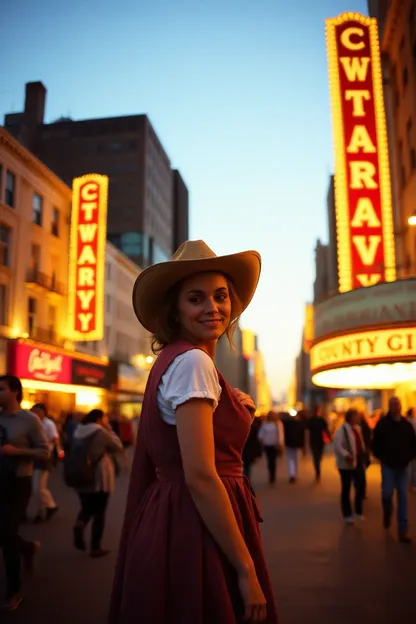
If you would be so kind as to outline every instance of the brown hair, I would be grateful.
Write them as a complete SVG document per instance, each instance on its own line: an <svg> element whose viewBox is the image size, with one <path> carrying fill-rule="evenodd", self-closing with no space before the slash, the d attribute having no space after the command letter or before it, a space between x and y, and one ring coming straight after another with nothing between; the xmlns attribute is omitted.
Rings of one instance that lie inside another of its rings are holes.
<svg viewBox="0 0 416 624"><path fill-rule="evenodd" d="M152 336L152 349L153 353L157 354L169 344L180 338L181 327L177 315L177 305L179 295L184 279L175 284L169 289L159 307L157 318L157 329ZM233 343L232 339L242 311L241 303L236 293L234 285L231 279L226 274L227 283L231 304L231 311L233 318L226 330L225 333L231 347L233 347Z"/></svg>

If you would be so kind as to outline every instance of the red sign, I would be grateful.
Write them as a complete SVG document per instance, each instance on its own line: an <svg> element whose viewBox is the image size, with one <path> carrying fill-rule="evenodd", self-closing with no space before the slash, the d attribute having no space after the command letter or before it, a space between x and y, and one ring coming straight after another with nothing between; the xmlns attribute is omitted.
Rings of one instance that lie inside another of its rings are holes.
<svg viewBox="0 0 416 624"><path fill-rule="evenodd" d="M343 292L364 286L370 286L382 281L394 281L396 277L390 174L377 23L375 19L348 13L327 21L327 36L335 151L335 188L339 276L340 291Z"/></svg>
<svg viewBox="0 0 416 624"><path fill-rule="evenodd" d="M69 332L73 341L97 341L103 339L104 331L103 309L104 301L105 255L107 209L108 177L94 174L90 174L73 180L73 199L71 225L70 263L69 278Z"/></svg>
<svg viewBox="0 0 416 624"><path fill-rule="evenodd" d="M9 365L8 368L12 373L22 379L30 379L55 383L70 384L72 372L71 365L72 359L68 356L55 353L43 347L30 345L22 343L14 343L10 342L8 346Z"/></svg>

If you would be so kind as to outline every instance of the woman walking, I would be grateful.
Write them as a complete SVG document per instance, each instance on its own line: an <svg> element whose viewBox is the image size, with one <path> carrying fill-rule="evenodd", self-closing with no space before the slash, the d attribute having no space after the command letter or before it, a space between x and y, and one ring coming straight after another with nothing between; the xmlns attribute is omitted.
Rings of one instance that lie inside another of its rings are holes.
<svg viewBox="0 0 416 624"><path fill-rule="evenodd" d="M363 519L363 503L365 492L365 473L366 449L359 424L360 416L357 410L353 409L349 409L346 413L345 418L345 422L337 431L334 438L334 448L337 467L339 471L341 479L341 509L344 520L348 524L352 524L354 520L351 501L351 488L353 484L355 488L354 516L359 519Z"/></svg>
<svg viewBox="0 0 416 624"><path fill-rule="evenodd" d="M74 547L85 552L86 546L84 535L85 529L92 518L90 557L97 558L107 555L110 551L102 549L101 543L105 525L106 512L109 498L115 487L115 471L111 453L122 452L123 448L121 441L112 431L107 417L102 410L93 409L84 419L75 431L69 457L82 457L81 453L77 453L77 448L83 447L84 454L95 468L91 484L77 489L81 505L73 531Z"/></svg>
<svg viewBox="0 0 416 624"><path fill-rule="evenodd" d="M154 345L159 354L148 380L140 422L109 617L109 624L238 624L244 620L274 624L277 620L258 524L261 519L256 500L242 469L241 454L249 432L255 408L251 398L228 385L213 363L216 345L223 333L230 337L233 326L254 295L260 272L260 255L250 251L218 258L202 240L183 243L170 262L153 265L141 273L136 282L133 293L133 307L141 324L154 335Z"/></svg>

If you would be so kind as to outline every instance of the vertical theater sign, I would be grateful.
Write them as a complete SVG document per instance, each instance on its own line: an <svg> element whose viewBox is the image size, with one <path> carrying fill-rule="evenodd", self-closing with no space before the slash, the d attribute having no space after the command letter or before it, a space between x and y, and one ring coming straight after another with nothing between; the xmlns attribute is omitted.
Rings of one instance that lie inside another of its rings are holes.
<svg viewBox="0 0 416 624"><path fill-rule="evenodd" d="M98 341L103 339L104 333L104 299L105 257L108 195L108 177L96 174L90 174L73 179L73 195L70 242L69 291L68 303L69 335L73 341Z"/></svg>
<svg viewBox="0 0 416 624"><path fill-rule="evenodd" d="M371 286L384 281L395 281L396 275L390 174L377 20L353 13L346 13L326 21L327 45L335 154L335 192L339 281L340 292L346 292L356 288Z"/></svg>

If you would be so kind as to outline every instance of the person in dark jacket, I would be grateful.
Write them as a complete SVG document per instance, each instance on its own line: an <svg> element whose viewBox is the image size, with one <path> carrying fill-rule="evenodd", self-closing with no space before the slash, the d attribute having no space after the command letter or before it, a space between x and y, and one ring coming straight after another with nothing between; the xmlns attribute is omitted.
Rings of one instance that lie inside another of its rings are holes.
<svg viewBox="0 0 416 624"><path fill-rule="evenodd" d="M317 405L313 410L311 417L306 422L306 426L305 447L311 451L315 472L316 481L319 481L321 476L321 464L325 446L325 435L328 440L331 440L331 436L328 427L327 422L321 414L320 408Z"/></svg>
<svg viewBox="0 0 416 624"><path fill-rule="evenodd" d="M364 490L363 494L365 500L367 497L367 486L366 471L370 464L370 456L372 445L372 431L367 421L366 417L364 413L360 414L359 425L361 429L362 436L365 447L364 464Z"/></svg>
<svg viewBox="0 0 416 624"><path fill-rule="evenodd" d="M407 471L409 463L416 457L416 434L411 424L401 414L402 407L400 401L397 397L392 397L389 402L389 413L378 422L374 431L373 442L373 454L381 461L382 483L382 500L384 525L385 529L390 528L392 516L394 491L397 490L397 508L399 541L410 544L411 540L408 534L407 503Z"/></svg>
<svg viewBox="0 0 416 624"><path fill-rule="evenodd" d="M300 419L298 415L294 417L288 416L283 420L285 443L285 451L287 463L287 469L290 483L295 483L298 475L298 467L299 451L301 448L304 452L305 444L305 425L304 421Z"/></svg>

